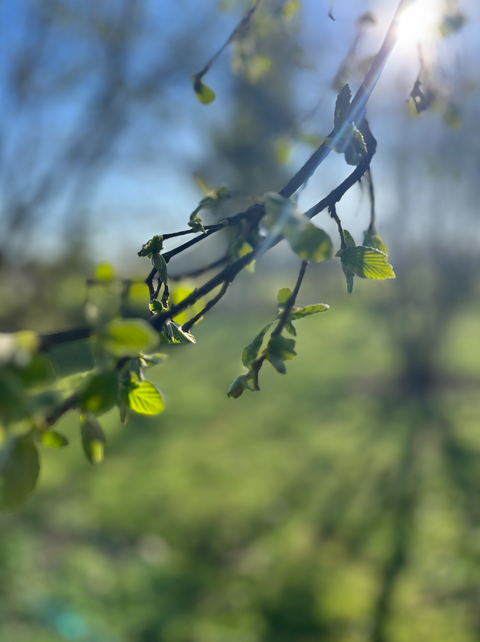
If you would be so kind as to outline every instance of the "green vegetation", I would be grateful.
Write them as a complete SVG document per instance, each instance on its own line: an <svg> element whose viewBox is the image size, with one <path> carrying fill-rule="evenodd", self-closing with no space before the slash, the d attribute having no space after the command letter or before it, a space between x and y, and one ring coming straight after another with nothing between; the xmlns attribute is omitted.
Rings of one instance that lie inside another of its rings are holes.
<svg viewBox="0 0 480 642"><path fill-rule="evenodd" d="M136 417L126 426L119 425L117 408L110 411L102 421L107 438L105 463L93 471L77 446L55 451L41 447L43 466L38 493L16 517L4 516L0 540L2 608L0 618L3 639L18 642L59 642L66 639L129 642L152 640L214 642L342 640L346 642L373 639L374 621L388 578L388 564L398 536L398 503L402 490L416 484L414 511L406 516L401 535L408 544L408 556L397 560L403 571L393 597L388 640L471 641L477 638L474 611L478 586L475 545L478 529L464 520L465 500L476 501L466 490L460 497L453 467L446 466L444 436L449 433L474 456L478 449L478 397L469 386L447 388L430 397L435 406L426 417L419 400L404 393L398 379L400 366L389 337L390 318L374 314L375 304L365 289L356 301L337 300L335 311L303 319L296 345L303 358L289 364L290 377L279 377L272 367L265 368L261 395L247 395L234 405L222 392L231 379L245 340L274 312L260 309L232 317L217 312L216 323L199 326L197 346L172 346L175 357L149 371L169 405L159 418ZM471 363L469 345L475 338L474 309L463 315L442 350L441 362L451 364L445 378L478 377L480 367ZM67 416L58 426L73 444L81 439L75 418ZM404 452L412 450L406 486ZM276 287L266 286L272 296Z"/></svg>

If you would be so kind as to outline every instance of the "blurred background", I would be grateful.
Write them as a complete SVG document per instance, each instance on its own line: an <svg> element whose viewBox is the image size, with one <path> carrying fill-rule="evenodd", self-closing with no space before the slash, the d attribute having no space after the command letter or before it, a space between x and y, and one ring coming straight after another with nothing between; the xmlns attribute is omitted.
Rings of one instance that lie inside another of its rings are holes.
<svg viewBox="0 0 480 642"><path fill-rule="evenodd" d="M62 452L43 449L39 489L17 515L0 515L0 640L7 642L401 642L410 640L472 642L480 639L480 377L479 170L480 8L476 0L417 0L401 27L399 42L371 100L367 117L380 146L372 164L378 226L398 278L389 282L357 282L350 296L337 263L311 266L298 303L329 303L329 312L298 323L297 356L284 378L266 365L261 372L261 392L230 401L224 392L241 369L240 352L276 313L276 290L294 286L299 260L282 244L257 263L255 273L242 274L219 305L195 330L196 346L169 346L170 359L148 373L164 394L167 409L156 418L133 417L122 427L115 409L101 420L108 438L105 463L93 468L82 455L76 417L64 417L60 428L73 444ZM332 129L334 99L346 81L356 91L398 5L396 0L264 0L248 29L224 51L203 81L216 92L216 102L203 106L193 93L192 78L222 45L251 4L237 0L101 0L0 0L0 331L53 331L82 324L93 311L148 315L147 262L136 253L151 236L183 229L202 195L193 174L216 187L226 184L233 197L210 215L210 221L238 211L285 184ZM332 154L299 195L299 208L305 212L351 172L342 156ZM360 244L371 214L367 185L353 187L337 208L344 224ZM223 255L231 236L226 233L171 261L170 272L176 276ZM134 279L127 302L120 288L87 286L105 261L119 278ZM51 354L59 373L68 376L80 356L68 345ZM409 96L420 70L427 110L419 117ZM315 220L339 241L326 212Z"/></svg>

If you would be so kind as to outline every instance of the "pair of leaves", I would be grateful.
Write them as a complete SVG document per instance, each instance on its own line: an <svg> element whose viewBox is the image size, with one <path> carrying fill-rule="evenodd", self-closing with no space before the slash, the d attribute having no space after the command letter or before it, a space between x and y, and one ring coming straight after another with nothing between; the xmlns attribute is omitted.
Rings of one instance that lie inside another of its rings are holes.
<svg viewBox="0 0 480 642"><path fill-rule="evenodd" d="M354 275L364 278L381 280L386 279L395 278L395 274L386 254L375 247L366 245L356 246L353 238L347 230L343 230L343 234L346 247L338 251L336 255L341 258L342 266L347 282L347 289L350 294L353 289ZM374 230L366 231L365 238L369 243L375 243L384 247L383 242Z"/></svg>
<svg viewBox="0 0 480 642"><path fill-rule="evenodd" d="M264 222L274 235L281 234L286 238L292 249L302 260L307 261L321 262L330 259L333 254L333 246L330 238L324 231L317 227L306 217L298 211L294 202L275 193L266 193L265 198L265 213Z"/></svg>

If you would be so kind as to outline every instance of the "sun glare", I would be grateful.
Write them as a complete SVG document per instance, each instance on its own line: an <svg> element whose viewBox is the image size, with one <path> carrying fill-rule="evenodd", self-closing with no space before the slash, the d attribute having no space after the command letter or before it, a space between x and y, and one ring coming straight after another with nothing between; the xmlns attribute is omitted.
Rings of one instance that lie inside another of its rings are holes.
<svg viewBox="0 0 480 642"><path fill-rule="evenodd" d="M399 20L399 43L404 46L411 46L415 47L418 43L432 36L440 20L440 9L438 0L417 0L408 8L407 8Z"/></svg>

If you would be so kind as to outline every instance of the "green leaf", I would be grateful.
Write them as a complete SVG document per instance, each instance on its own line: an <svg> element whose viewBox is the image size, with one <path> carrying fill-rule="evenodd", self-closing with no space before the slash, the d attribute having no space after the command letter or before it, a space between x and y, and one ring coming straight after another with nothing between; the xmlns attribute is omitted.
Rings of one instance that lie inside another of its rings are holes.
<svg viewBox="0 0 480 642"><path fill-rule="evenodd" d="M198 211L203 208L198 207L190 216L189 223L188 221L188 226L191 227L194 232L200 232L205 233L205 229L204 228L202 219L198 216Z"/></svg>
<svg viewBox="0 0 480 642"><path fill-rule="evenodd" d="M155 415L163 411L164 407L164 402L159 392L153 384L147 381L142 381L131 387L128 391L128 405L131 409L140 414L151 415Z"/></svg>
<svg viewBox="0 0 480 642"><path fill-rule="evenodd" d="M280 289L277 295L277 303L279 308L282 309L285 307L287 301L289 300L293 293L291 289L289 288L284 288Z"/></svg>
<svg viewBox="0 0 480 642"><path fill-rule="evenodd" d="M159 280L163 283L167 283L168 281L167 263L162 255L158 253L154 253L151 258L153 266L157 269L158 275Z"/></svg>
<svg viewBox="0 0 480 642"><path fill-rule="evenodd" d="M321 262L330 259L333 254L333 247L330 237L322 229L318 228L304 217L305 221L302 226L297 226L296 230L289 227L283 232L288 241L292 249L302 260L307 261Z"/></svg>
<svg viewBox="0 0 480 642"><path fill-rule="evenodd" d="M291 322L292 321L287 321L285 324L285 329L289 334L293 336L297 336L297 333L295 328Z"/></svg>
<svg viewBox="0 0 480 642"><path fill-rule="evenodd" d="M138 252L138 256L143 257L150 257L154 254L160 253L163 248L163 237L159 235L155 235L155 236L142 246L141 250Z"/></svg>
<svg viewBox="0 0 480 642"><path fill-rule="evenodd" d="M151 355L142 354L140 358L142 367L151 367L159 364L163 362L169 358L167 354L156 353Z"/></svg>
<svg viewBox="0 0 480 642"><path fill-rule="evenodd" d="M35 487L39 476L40 467L37 449L30 435L9 440L0 453L1 507L6 513L11 513L18 509L26 500Z"/></svg>
<svg viewBox="0 0 480 642"><path fill-rule="evenodd" d="M234 380L229 387L227 391L227 397L235 399L240 397L246 389L251 389L248 385L248 379L249 379L247 375L241 375L234 379Z"/></svg>
<svg viewBox="0 0 480 642"><path fill-rule="evenodd" d="M333 254L333 247L329 236L322 230L318 228L306 217L296 210L296 203L275 193L266 193L265 198L265 208L266 214L263 220L267 227L275 234L281 232L288 241L293 251L301 258L306 261L313 261L318 262L330 259Z"/></svg>
<svg viewBox="0 0 480 642"><path fill-rule="evenodd" d="M348 270L343 267L343 271L346 278L347 287L347 291L350 295L353 291L354 281L354 274ZM356 247L356 243L352 236L348 231L344 228L343 233L345 244L347 248L352 247Z"/></svg>
<svg viewBox="0 0 480 642"><path fill-rule="evenodd" d="M87 413L80 416L81 431L83 450L88 461L93 464L100 464L104 459L104 445L106 441L105 435L99 423L91 413Z"/></svg>
<svg viewBox="0 0 480 642"><path fill-rule="evenodd" d="M170 324L172 335L172 343L183 344L193 343L194 345L196 342L194 336L188 332L184 332L179 325L172 321Z"/></svg>
<svg viewBox="0 0 480 642"><path fill-rule="evenodd" d="M212 89L211 89L202 82L202 76L199 74L195 74L193 77L193 87L199 101L204 104L208 104L212 103L215 99L215 94Z"/></svg>
<svg viewBox="0 0 480 642"><path fill-rule="evenodd" d="M349 271L363 278L376 279L383 279L396 278L391 265L388 263L386 255L378 250L373 248L362 246L358 246L338 251L336 256L340 256L344 269Z"/></svg>
<svg viewBox="0 0 480 642"><path fill-rule="evenodd" d="M232 245L229 252L229 259L233 262L252 252L253 249L251 245L243 239L239 237ZM255 272L255 261L253 261L244 268L250 272Z"/></svg>
<svg viewBox="0 0 480 642"><path fill-rule="evenodd" d="M352 95L351 90L347 83L342 89L338 95L336 101L334 116L334 129L337 133L344 124L347 119Z"/></svg>
<svg viewBox="0 0 480 642"><path fill-rule="evenodd" d="M353 291L354 283L354 273L342 266L344 274L345 274L347 286L347 291L350 295Z"/></svg>
<svg viewBox="0 0 480 642"><path fill-rule="evenodd" d="M355 131L351 139L344 152L347 164L354 166L358 166L362 160L367 154L367 148L363 136L359 130L355 128Z"/></svg>
<svg viewBox="0 0 480 642"><path fill-rule="evenodd" d="M283 361L295 359L296 354L294 350L295 344L295 340L286 338L280 335L280 336L271 337L264 351L265 356L279 373L284 374L286 373L286 368Z"/></svg>
<svg viewBox="0 0 480 642"><path fill-rule="evenodd" d="M356 247L356 245L355 241L352 236L348 231L344 229L343 232L344 240L347 247Z"/></svg>
<svg viewBox="0 0 480 642"><path fill-rule="evenodd" d="M80 405L82 409L93 413L97 415L103 414L112 408L116 403L117 399L119 382L117 371L106 371L95 374L88 379L84 388L80 395Z"/></svg>
<svg viewBox="0 0 480 642"><path fill-rule="evenodd" d="M242 362L245 367L249 368L257 357L262 345L265 336L268 330L273 324L273 321L265 326L249 345L243 350L242 355Z"/></svg>
<svg viewBox="0 0 480 642"><path fill-rule="evenodd" d="M301 319L312 315L327 311L330 306L326 304L321 303L319 304L314 304L308 305L302 308L294 308L289 317L293 320Z"/></svg>
<svg viewBox="0 0 480 642"><path fill-rule="evenodd" d="M47 430L41 433L41 441L43 445L52 448L56 449L66 447L69 443L66 437L54 431Z"/></svg>
<svg viewBox="0 0 480 642"><path fill-rule="evenodd" d="M129 319L113 321L107 326L104 337L105 346L108 351L115 356L119 357L128 356L138 356L139 353L150 350L156 346L158 342L158 336L154 329L146 321L139 319L133 320Z"/></svg>
<svg viewBox="0 0 480 642"><path fill-rule="evenodd" d="M364 234L363 245L368 247L372 247L379 250L386 255L388 254L387 249L382 239L377 233L375 229L368 228Z"/></svg>

